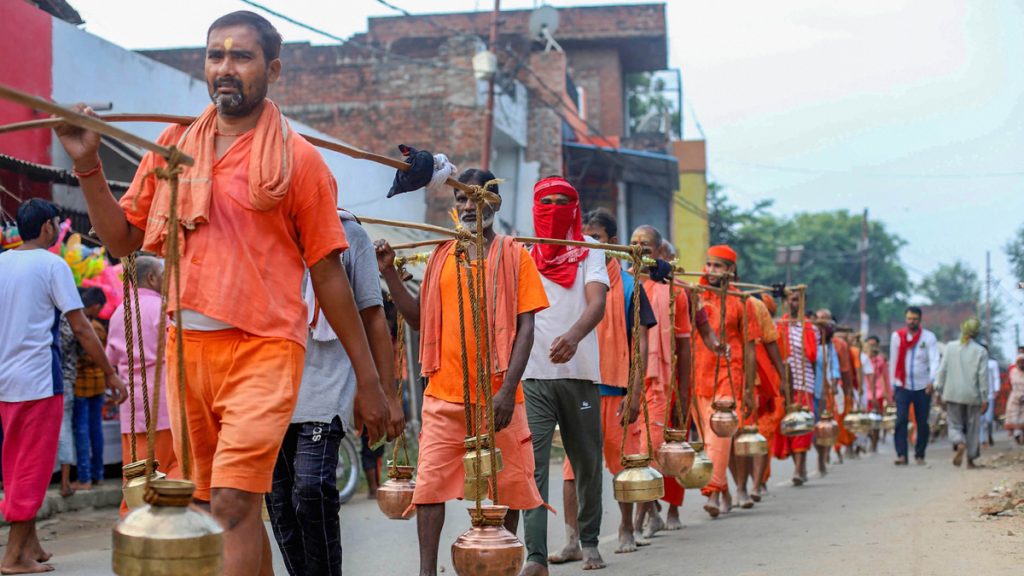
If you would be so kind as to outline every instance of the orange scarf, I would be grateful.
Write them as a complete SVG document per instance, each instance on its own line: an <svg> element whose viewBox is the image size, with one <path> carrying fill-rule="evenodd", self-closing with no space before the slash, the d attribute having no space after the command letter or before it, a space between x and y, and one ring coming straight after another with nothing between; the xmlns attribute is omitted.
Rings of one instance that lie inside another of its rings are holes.
<svg viewBox="0 0 1024 576"><path fill-rule="evenodd" d="M494 375L507 371L516 334L518 307L519 260L524 247L509 236L498 235L491 244L486 260L487 313L491 328L492 340L487 347L491 356ZM421 290L420 304L421 316L420 352L421 374L428 377L437 372L440 367L441 305L440 275L445 262L454 249L455 240L440 244L433 252L428 260Z"/></svg>
<svg viewBox="0 0 1024 576"><path fill-rule="evenodd" d="M669 390L674 384L674 379L671 373L672 342L675 335L675 327L669 322L670 316L670 308L675 304L671 299L670 287L666 284L662 284L648 279L643 282L643 287L646 292L655 317L658 323L653 332L649 332L648 343L648 356L646 377L651 378L657 378L660 384L665 390Z"/></svg>
<svg viewBox="0 0 1024 576"><path fill-rule="evenodd" d="M292 174L294 140L297 136L275 103L268 99L254 130L249 166L249 200L252 208L261 211L271 210L284 198L290 186ZM193 230L197 225L208 223L212 191L212 172L217 160L215 142L217 111L212 103L190 126L166 131L157 142L165 146L176 145L184 153L195 159L194 166L184 166L179 179L178 216L183 230ZM170 184L165 180L158 180L146 228L143 249L164 255L170 209ZM184 240L184 231L179 229L180 241Z"/></svg>
<svg viewBox="0 0 1024 576"><path fill-rule="evenodd" d="M599 345L601 384L624 388L628 386L629 362L630 353L626 328L626 304L619 260L613 258L608 261L606 266L610 282L610 287L607 293L605 313L596 328Z"/></svg>

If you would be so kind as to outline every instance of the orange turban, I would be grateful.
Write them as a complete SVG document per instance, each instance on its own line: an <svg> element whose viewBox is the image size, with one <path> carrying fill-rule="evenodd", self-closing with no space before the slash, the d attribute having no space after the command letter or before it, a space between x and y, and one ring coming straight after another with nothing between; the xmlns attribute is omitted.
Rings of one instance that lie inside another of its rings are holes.
<svg viewBox="0 0 1024 576"><path fill-rule="evenodd" d="M728 262L731 264L735 264L737 260L737 253L727 245L716 245L709 248L707 253L708 257L723 260Z"/></svg>

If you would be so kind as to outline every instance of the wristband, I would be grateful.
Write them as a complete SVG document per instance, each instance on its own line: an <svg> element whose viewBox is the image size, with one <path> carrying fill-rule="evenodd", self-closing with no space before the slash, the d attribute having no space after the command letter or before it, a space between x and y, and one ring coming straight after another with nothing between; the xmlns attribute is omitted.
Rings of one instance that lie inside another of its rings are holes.
<svg viewBox="0 0 1024 576"><path fill-rule="evenodd" d="M101 172L102 168L102 162L98 161L96 166L89 170L81 173L78 169L73 167L72 171L75 176L80 179L87 178L95 175Z"/></svg>

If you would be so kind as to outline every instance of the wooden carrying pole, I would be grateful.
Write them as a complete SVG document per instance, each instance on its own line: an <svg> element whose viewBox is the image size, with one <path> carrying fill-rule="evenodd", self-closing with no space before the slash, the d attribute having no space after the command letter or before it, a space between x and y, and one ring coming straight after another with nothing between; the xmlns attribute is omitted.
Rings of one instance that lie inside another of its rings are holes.
<svg viewBox="0 0 1024 576"><path fill-rule="evenodd" d="M121 129L106 130L101 128L112 122L152 122L187 125L195 121L196 117L190 116L159 114L115 114L103 115L99 119L75 113L40 99L7 87L0 84L0 97L46 112L60 116L64 119L45 119L22 122L0 126L0 134L21 130L39 128L52 128L66 121L145 148L164 155L167 149L148 142ZM375 162L405 172L411 169L410 165L404 161L373 153L337 142L310 135L299 134L313 145L354 158ZM445 184L468 193L472 192L472 186L448 177ZM71 119L68 114L89 120L89 124L82 124ZM26 98L39 103L46 104L46 108L30 104ZM190 160L184 164L193 164Z"/></svg>
<svg viewBox="0 0 1024 576"><path fill-rule="evenodd" d="M48 119L46 126L54 126L64 122L114 138L156 153L165 158L169 158L175 153L172 149L154 143L116 127L96 118L78 113L40 98L0 84L0 98L43 112L59 116L61 119ZM194 165L194 160L190 157L179 153L179 164ZM22 127L29 123L21 122Z"/></svg>

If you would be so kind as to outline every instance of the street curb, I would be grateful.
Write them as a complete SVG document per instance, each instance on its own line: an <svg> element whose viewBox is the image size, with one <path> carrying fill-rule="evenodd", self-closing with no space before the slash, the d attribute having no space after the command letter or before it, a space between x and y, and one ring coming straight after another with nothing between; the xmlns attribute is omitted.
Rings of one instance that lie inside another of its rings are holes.
<svg viewBox="0 0 1024 576"><path fill-rule="evenodd" d="M58 514L87 509L115 508L120 506L122 495L121 486L108 479L105 483L87 491L81 490L66 498L61 496L59 488L52 488L48 490L41 506L36 516L36 520L42 520L50 518ZM0 518L0 526L7 526L8 522Z"/></svg>

